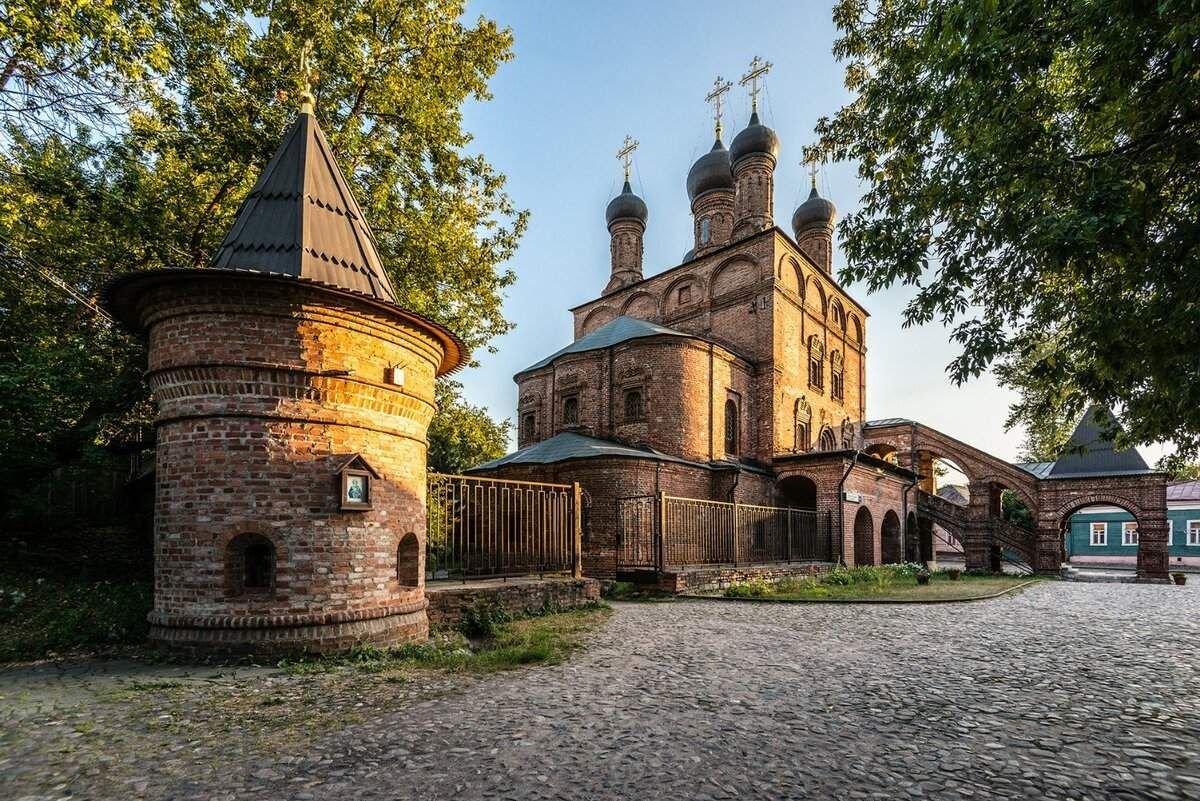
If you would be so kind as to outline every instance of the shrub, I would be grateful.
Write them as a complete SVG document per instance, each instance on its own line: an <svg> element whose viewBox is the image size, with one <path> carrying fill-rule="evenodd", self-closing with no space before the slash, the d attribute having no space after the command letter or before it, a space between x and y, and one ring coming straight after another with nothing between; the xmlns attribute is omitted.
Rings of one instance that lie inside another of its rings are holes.
<svg viewBox="0 0 1200 801"><path fill-rule="evenodd" d="M496 604L480 604L469 608L465 611L457 626L458 630L465 636L475 638L491 638L496 636L500 627L512 620L512 615Z"/></svg>
<svg viewBox="0 0 1200 801"><path fill-rule="evenodd" d="M746 581L731 585L724 592L725 597L735 598L762 597L771 594L774 588L770 583L762 579L753 579Z"/></svg>

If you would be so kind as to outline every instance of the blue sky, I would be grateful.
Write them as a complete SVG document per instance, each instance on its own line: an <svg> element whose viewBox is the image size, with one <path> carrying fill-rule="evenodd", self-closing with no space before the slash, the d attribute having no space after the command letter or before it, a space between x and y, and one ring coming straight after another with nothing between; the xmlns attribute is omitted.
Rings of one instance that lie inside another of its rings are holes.
<svg viewBox="0 0 1200 801"><path fill-rule="evenodd" d="M633 184L650 208L643 267L647 276L674 267L691 244L692 223L683 181L692 162L713 144L711 108L703 100L718 74L735 82L725 118L726 143L747 123L750 98L736 83L755 54L773 63L760 104L760 116L780 135L781 155L775 178L775 219L787 231L793 208L808 194L807 174L799 162L819 117L833 113L850 97L831 49L837 34L826 2L710 2L702 0L585 3L542 0L480 0L468 4L467 17L487 16L514 31L516 57L491 82L494 100L467 106L464 126L476 137L473 146L509 177L507 187L517 206L531 210L530 226L511 265L519 280L508 292L504 312L517 329L493 343L499 352L477 354L482 366L461 373L467 398L499 417L513 417L517 397L511 375L572 340L572 318L567 309L599 294L609 275L609 247L603 214L607 201L620 190L621 170L615 154L627 132L642 143L634 158ZM868 417L910 416L1004 458L1015 458L1022 434L1002 427L1011 395L987 375L963 387L953 387L943 370L956 353L941 325L902 330L899 316L910 292L902 287L871 295L852 286L848 289L872 314L868 327ZM862 188L851 164L829 165L819 179L820 190L844 212L856 208Z"/></svg>

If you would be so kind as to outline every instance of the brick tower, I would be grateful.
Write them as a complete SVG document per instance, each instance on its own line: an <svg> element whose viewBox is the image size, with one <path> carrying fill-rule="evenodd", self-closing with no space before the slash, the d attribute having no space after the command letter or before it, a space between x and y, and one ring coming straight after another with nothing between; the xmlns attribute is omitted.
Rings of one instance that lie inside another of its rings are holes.
<svg viewBox="0 0 1200 801"><path fill-rule="evenodd" d="M150 615L152 639L190 652L259 653L336 650L357 643L388 644L423 639L428 631L424 585L426 434L434 409L434 378L459 366L465 355L460 341L450 331L399 306L365 221L307 101L242 206L210 268L154 271L121 277L106 289L106 304L127 326L149 334L148 378L157 407L154 608Z"/></svg>

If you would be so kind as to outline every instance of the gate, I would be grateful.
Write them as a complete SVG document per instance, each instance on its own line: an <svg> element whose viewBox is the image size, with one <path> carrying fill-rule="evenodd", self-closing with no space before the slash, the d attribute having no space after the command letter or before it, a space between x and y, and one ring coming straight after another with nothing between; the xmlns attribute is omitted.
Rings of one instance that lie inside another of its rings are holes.
<svg viewBox="0 0 1200 801"><path fill-rule="evenodd" d="M427 489L426 580L502 577L565 572L577 577L582 576L582 493L579 484L555 484L429 473Z"/></svg>
<svg viewBox="0 0 1200 801"><path fill-rule="evenodd" d="M617 499L618 541L617 570L628 570L720 564L756 564L799 561L830 561L832 551L830 514L787 507L763 506L659 495L655 496L637 496Z"/></svg>

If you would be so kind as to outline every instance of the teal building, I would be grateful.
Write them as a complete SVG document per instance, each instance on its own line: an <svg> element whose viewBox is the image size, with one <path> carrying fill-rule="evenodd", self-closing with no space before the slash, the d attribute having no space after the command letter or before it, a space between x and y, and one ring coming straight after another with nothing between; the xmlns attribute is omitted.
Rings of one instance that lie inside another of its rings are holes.
<svg viewBox="0 0 1200 801"><path fill-rule="evenodd" d="M1065 549L1068 560L1075 562L1114 563L1135 562L1137 547L1137 525L1129 513L1117 507L1107 506L1092 506L1081 510L1072 517L1066 534ZM1200 480L1169 483L1167 491L1168 545L1169 561L1172 566L1200 566Z"/></svg>

